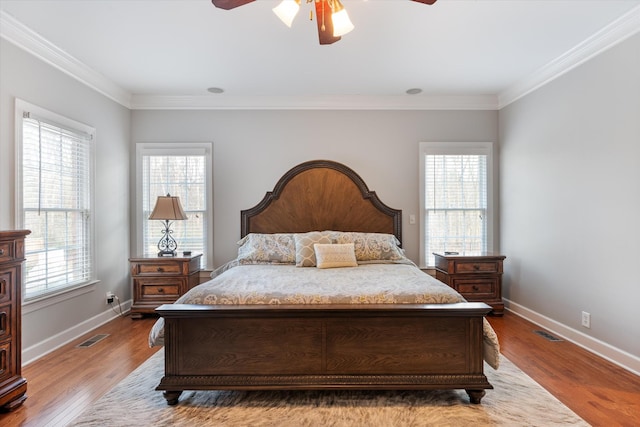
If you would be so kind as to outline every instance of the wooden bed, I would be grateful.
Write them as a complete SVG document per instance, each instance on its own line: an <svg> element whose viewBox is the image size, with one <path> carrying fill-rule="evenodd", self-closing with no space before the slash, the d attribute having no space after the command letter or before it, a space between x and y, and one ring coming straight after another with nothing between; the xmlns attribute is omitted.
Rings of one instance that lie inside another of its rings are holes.
<svg viewBox="0 0 640 427"><path fill-rule="evenodd" d="M157 388L163 391L168 404L176 405L183 390L260 389L296 390L329 389L465 389L472 403L480 403L486 389L492 388L483 372L483 318L492 308L483 303L458 303L450 304L263 305L202 305L166 304L156 310L164 318L165 374ZM401 211L387 207L353 170L336 162L320 160L303 163L288 171L257 206L241 212L241 233L293 233L323 230L393 233L401 241Z"/></svg>

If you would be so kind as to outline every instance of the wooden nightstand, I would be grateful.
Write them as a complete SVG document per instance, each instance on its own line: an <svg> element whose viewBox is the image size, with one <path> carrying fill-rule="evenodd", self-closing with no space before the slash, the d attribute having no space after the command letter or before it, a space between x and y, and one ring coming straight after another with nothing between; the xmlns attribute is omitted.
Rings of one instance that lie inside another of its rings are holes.
<svg viewBox="0 0 640 427"><path fill-rule="evenodd" d="M499 316L503 315L504 307L501 294L501 281L503 270L503 260L507 257L496 254L484 254L475 256L455 255L447 255L435 252L436 278L450 286L461 294L469 301L484 302L493 307L492 314Z"/></svg>
<svg viewBox="0 0 640 427"><path fill-rule="evenodd" d="M129 259L133 286L133 303L131 309L131 318L138 319L145 314L154 314L157 307L163 304L171 303L190 289L199 283L200 260L202 253L180 257L133 257Z"/></svg>

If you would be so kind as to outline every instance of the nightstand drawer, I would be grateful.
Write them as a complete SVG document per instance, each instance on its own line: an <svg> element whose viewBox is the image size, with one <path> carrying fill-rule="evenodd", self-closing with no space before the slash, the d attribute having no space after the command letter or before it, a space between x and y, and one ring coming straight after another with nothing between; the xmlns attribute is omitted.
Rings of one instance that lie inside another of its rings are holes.
<svg viewBox="0 0 640 427"><path fill-rule="evenodd" d="M496 262L489 262L477 261L473 262L463 261L456 261L455 264L454 272L459 274L470 273L497 273L499 270L499 264Z"/></svg>
<svg viewBox="0 0 640 427"><path fill-rule="evenodd" d="M479 298L488 297L493 297L496 295L497 283L497 279L481 279L476 278L472 279L453 279L453 287L464 296L472 295Z"/></svg>
<svg viewBox="0 0 640 427"><path fill-rule="evenodd" d="M163 278L157 279L135 279L135 288L139 290L139 296L141 299L150 298L161 300L159 299L176 300L180 295L180 289L182 282L181 280L175 281L169 281Z"/></svg>
<svg viewBox="0 0 640 427"><path fill-rule="evenodd" d="M143 263L134 263L132 266L132 270L134 275L144 275L173 274L177 275L182 274L181 263L175 262L165 262L161 263L149 262Z"/></svg>

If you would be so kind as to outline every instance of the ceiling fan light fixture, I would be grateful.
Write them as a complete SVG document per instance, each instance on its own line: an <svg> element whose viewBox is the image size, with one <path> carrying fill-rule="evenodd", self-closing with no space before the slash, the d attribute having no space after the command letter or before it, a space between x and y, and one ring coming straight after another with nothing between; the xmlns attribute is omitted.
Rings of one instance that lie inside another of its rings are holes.
<svg viewBox="0 0 640 427"><path fill-rule="evenodd" d="M334 37L339 37L346 34L350 32L355 28L348 15L347 11L339 0L333 0L333 11L332 15L333 29L333 33Z"/></svg>
<svg viewBox="0 0 640 427"><path fill-rule="evenodd" d="M272 9L273 11L283 23L289 27L291 27L294 19L299 11L300 7L300 0L283 0L279 5Z"/></svg>

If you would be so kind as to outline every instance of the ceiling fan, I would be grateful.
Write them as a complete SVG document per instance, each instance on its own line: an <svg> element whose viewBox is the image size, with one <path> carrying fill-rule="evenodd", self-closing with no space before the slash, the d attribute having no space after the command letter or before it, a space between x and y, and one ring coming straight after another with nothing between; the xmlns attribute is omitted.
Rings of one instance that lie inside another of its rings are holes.
<svg viewBox="0 0 640 427"><path fill-rule="evenodd" d="M319 43L322 45L334 43L342 38L341 36L351 31L354 27L349 18L340 0L304 0L308 3L315 2L316 20L318 29ZM283 0L273 11L284 23L290 27L293 20L298 11L301 0ZM228 10L256 1L254 0L212 0L213 5L222 9ZM410 0L425 4L432 5L438 0Z"/></svg>

